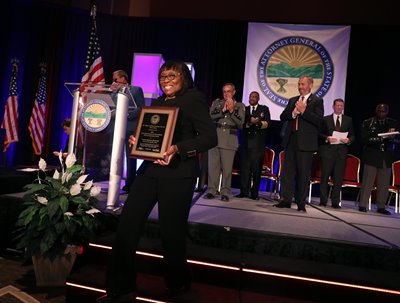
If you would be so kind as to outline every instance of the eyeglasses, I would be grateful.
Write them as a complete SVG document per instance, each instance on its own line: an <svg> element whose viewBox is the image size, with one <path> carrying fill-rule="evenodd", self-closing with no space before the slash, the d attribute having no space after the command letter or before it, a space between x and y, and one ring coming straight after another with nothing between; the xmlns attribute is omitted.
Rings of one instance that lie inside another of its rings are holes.
<svg viewBox="0 0 400 303"><path fill-rule="evenodd" d="M176 74L160 75L159 77L159 81L163 82L164 81L168 80L169 81L175 80L178 75L179 77L180 73L178 73Z"/></svg>
<svg viewBox="0 0 400 303"><path fill-rule="evenodd" d="M227 93L231 93L234 91L232 90L227 90L222 92L225 94Z"/></svg>
<svg viewBox="0 0 400 303"><path fill-rule="evenodd" d="M114 79L113 80L114 83L122 84L126 84L126 82L117 81L119 80L116 78Z"/></svg>

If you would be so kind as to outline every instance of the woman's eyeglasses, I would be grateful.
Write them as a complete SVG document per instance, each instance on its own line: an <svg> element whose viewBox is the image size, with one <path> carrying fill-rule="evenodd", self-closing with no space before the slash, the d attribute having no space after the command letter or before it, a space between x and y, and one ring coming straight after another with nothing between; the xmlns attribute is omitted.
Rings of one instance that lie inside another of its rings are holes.
<svg viewBox="0 0 400 303"><path fill-rule="evenodd" d="M159 77L159 81L163 82L164 81L168 80L169 81L175 80L178 75L179 77L180 73L176 74L160 75Z"/></svg>

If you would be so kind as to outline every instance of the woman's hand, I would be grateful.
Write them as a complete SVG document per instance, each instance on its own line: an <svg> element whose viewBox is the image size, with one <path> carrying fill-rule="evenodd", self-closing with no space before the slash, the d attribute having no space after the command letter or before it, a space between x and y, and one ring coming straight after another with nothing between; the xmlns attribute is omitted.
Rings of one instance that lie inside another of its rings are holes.
<svg viewBox="0 0 400 303"><path fill-rule="evenodd" d="M130 135L128 140L129 144L129 147L132 147L136 142L136 138L132 135Z"/></svg>
<svg viewBox="0 0 400 303"><path fill-rule="evenodd" d="M160 165L165 166L169 165L169 164L171 160L174 156L175 154L179 152L178 147L175 145L173 145L169 147L167 151L163 154L164 158L165 159L159 159L153 162Z"/></svg>

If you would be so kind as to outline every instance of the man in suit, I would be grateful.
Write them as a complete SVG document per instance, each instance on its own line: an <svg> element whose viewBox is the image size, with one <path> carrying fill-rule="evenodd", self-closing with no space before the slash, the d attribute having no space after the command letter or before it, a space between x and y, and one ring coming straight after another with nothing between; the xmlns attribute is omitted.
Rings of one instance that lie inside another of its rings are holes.
<svg viewBox="0 0 400 303"><path fill-rule="evenodd" d="M305 203L308 190L313 153L318 150L318 141L319 131L323 118L324 110L323 103L323 99L311 93L313 82L312 76L302 75L298 81L298 90L300 95L289 99L288 104L281 114L279 119L283 122L288 121L282 140L282 146L284 149L284 161L282 169L281 188L281 193L282 201L273 206L280 208L290 208L293 196L298 207L298 211L306 212Z"/></svg>
<svg viewBox="0 0 400 303"><path fill-rule="evenodd" d="M321 161L321 172L322 170L320 188L320 206L326 206L328 198L328 181L330 176L332 177L333 181L331 196L332 207L337 209L341 208L340 204L340 192L343 180L347 156L348 147L355 139L355 137L352 118L343 114L344 106L344 100L339 98L333 101L333 107L334 113L323 118L323 122L321 127L320 138L321 143L319 147L319 154ZM339 139L332 135L334 131L339 132L348 132L347 137Z"/></svg>
<svg viewBox="0 0 400 303"><path fill-rule="evenodd" d="M223 99L218 99L214 100L211 106L210 111L211 118L215 124L217 129L218 142L217 146L209 150L208 155L209 160L208 173L208 183L207 192L204 196L205 199L214 199L218 193L219 181L222 172L221 190L220 188L221 201L228 202L232 196L231 189L232 171L235 154L239 146L237 134L238 129L242 129L245 116L245 107L242 103L235 100L234 97L236 91L234 84L228 83L223 86Z"/></svg>
<svg viewBox="0 0 400 303"><path fill-rule="evenodd" d="M360 195L359 212L367 212L367 206L374 182L376 177L377 196L376 196L377 212L386 215L392 214L385 208L388 195L388 190L390 182L391 172L391 166L394 161L395 155L395 135L378 135L390 132L399 131L398 121L387 117L390 107L386 104L378 104L376 108L376 116L363 121L361 132L363 147L362 160L364 164L361 190Z"/></svg>
<svg viewBox="0 0 400 303"><path fill-rule="evenodd" d="M122 70L117 70L113 72L113 80L112 84L110 88L112 90L111 97L116 104L117 100L117 95L119 91L124 92L128 97L129 103L126 132L126 139L128 140L129 136L135 132L140 107L145 106L145 101L143 91L141 87L129 85L128 82L128 76L126 72ZM135 158L130 158L130 148L128 142L126 142L126 150L127 172L127 176L125 181L125 185L122 189L126 192L129 192L130 187L134 180L136 175L136 166L137 162ZM133 106L136 105L136 108Z"/></svg>
<svg viewBox="0 0 400 303"><path fill-rule="evenodd" d="M240 171L241 183L241 192L235 197L240 198L249 196L249 190L251 182L250 198L254 200L259 200L259 195L258 195L261 178L262 165L263 163L265 148L265 137L267 128L270 122L270 112L267 106L259 104L260 96L258 92L254 91L249 94L249 103L250 105L245 108L245 121L242 132L240 149L241 151L241 167Z"/></svg>

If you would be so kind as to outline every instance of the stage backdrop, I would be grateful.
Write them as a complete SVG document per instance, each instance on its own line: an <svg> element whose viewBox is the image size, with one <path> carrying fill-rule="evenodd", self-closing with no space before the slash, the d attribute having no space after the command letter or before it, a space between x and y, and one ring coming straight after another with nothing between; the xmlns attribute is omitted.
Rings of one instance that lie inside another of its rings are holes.
<svg viewBox="0 0 400 303"><path fill-rule="evenodd" d="M350 30L350 26L300 25L255 23L249 23L248 30L245 71L243 93L243 101L247 106L249 93L254 90L260 92L261 104L266 104L270 110L272 120L278 120L281 113L287 104L289 98L298 95L297 84L299 76L306 74L314 78L313 92L324 99L325 115L332 113L332 103L335 98L345 98L345 91Z"/></svg>

